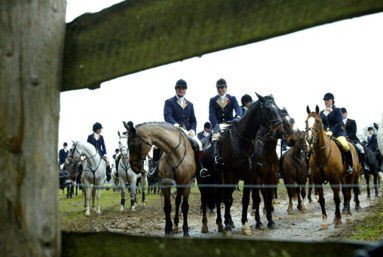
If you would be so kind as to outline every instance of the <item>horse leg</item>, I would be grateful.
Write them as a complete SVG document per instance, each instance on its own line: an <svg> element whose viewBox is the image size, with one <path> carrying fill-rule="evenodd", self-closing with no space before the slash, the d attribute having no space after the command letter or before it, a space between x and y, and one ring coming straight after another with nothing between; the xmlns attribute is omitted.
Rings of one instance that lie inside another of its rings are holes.
<svg viewBox="0 0 383 257"><path fill-rule="evenodd" d="M250 188L248 187L246 182L244 185L243 191L242 202L242 219L241 219L243 227L242 228L242 233L245 235L251 235L251 231L249 226L248 223L247 215L248 207L250 199Z"/></svg>
<svg viewBox="0 0 383 257"><path fill-rule="evenodd" d="M318 201L321 207L322 215L322 219L323 223L322 224L322 228L327 229L328 227L327 220L327 216L325 208L325 201L323 193L323 187L321 183L315 182L317 183L314 183L316 189L315 189L318 194L319 199Z"/></svg>
<svg viewBox="0 0 383 257"><path fill-rule="evenodd" d="M121 188L121 198L120 205L121 203L120 211L123 211L125 207L126 199L125 201L126 191L126 186L122 178L120 177L122 176L119 176L119 180Z"/></svg>
<svg viewBox="0 0 383 257"><path fill-rule="evenodd" d="M231 195L235 189L236 188L229 188L225 189L224 197L225 213L225 230L230 231L235 227L230 214L230 210L233 200L233 199Z"/></svg>
<svg viewBox="0 0 383 257"><path fill-rule="evenodd" d="M136 195L136 184L137 180L135 174L134 174L132 178L130 180L131 184L130 182L130 187L131 191L130 189L131 203L131 210L134 211L135 211Z"/></svg>
<svg viewBox="0 0 383 257"><path fill-rule="evenodd" d="M291 186L290 181L288 179L284 179L284 182L286 186L287 192L289 199L289 204L287 209L287 213L289 214L293 214L293 204L292 199L294 194L294 190Z"/></svg>
<svg viewBox="0 0 383 257"><path fill-rule="evenodd" d="M378 176L379 176L377 172L375 173L374 173L373 177L374 181L375 197L378 197Z"/></svg>
<svg viewBox="0 0 383 257"><path fill-rule="evenodd" d="M342 192L344 200L342 212L342 214L346 214L347 212L347 188L344 186L342 186Z"/></svg>
<svg viewBox="0 0 383 257"><path fill-rule="evenodd" d="M223 195L222 189L217 189L217 191L218 191L216 195L217 195L215 201L216 199L216 210L217 214L216 219L216 223L218 228L218 232L222 232L224 231L222 221L221 207L222 199L222 193Z"/></svg>
<svg viewBox="0 0 383 257"><path fill-rule="evenodd" d="M177 189L177 193L175 201L175 210L174 223L174 227L173 232L177 233L178 232L179 216L179 208L181 204L182 189Z"/></svg>
<svg viewBox="0 0 383 257"><path fill-rule="evenodd" d="M356 185L352 187L354 188L352 188L354 193L354 197L355 207L356 211L361 210L360 202L359 199L360 191L360 187L357 181L356 184Z"/></svg>
<svg viewBox="0 0 383 257"><path fill-rule="evenodd" d="M252 191L253 204L253 208L255 211L255 216L256 228L261 228L263 225L261 221L260 220L260 208L259 208L261 200L260 195L259 188L253 188Z"/></svg>
<svg viewBox="0 0 383 257"><path fill-rule="evenodd" d="M142 174L141 177L141 184L142 198L142 202L145 206L145 188L147 179L146 175Z"/></svg>
<svg viewBox="0 0 383 257"><path fill-rule="evenodd" d="M201 233L209 233L208 227L207 212L207 203L208 197L207 190L209 189L204 188L200 188L201 199L201 203L202 215L203 215L202 220L202 224Z"/></svg>
<svg viewBox="0 0 383 257"><path fill-rule="evenodd" d="M333 192L333 196L335 204L335 212L334 223L335 227L337 227L342 224L341 218L340 207L340 199L339 192L340 194L339 184L331 184L331 187Z"/></svg>
<svg viewBox="0 0 383 257"><path fill-rule="evenodd" d="M90 216L90 204L91 192L92 188L88 186L85 189L85 207L86 209L85 214L86 216Z"/></svg>
<svg viewBox="0 0 383 257"><path fill-rule="evenodd" d="M96 203L97 209L96 214L100 215L101 214L100 205L101 191L102 190L98 189L96 191Z"/></svg>
<svg viewBox="0 0 383 257"><path fill-rule="evenodd" d="M308 197L309 203L310 203L314 202L312 200L311 194L312 195L313 184L311 179L309 177L308 188Z"/></svg>
<svg viewBox="0 0 383 257"><path fill-rule="evenodd" d="M189 207L188 200L189 195L190 191L190 188L186 188L182 189L183 193L183 197L181 209L182 209L183 219L183 236L185 237L189 237L189 233L188 230L189 230L187 218L188 214Z"/></svg>
<svg viewBox="0 0 383 257"><path fill-rule="evenodd" d="M272 203L273 193L273 189L268 188L266 189L265 190L264 200L266 211L266 217L268 221L268 225L267 223L268 228L275 228L275 224L272 218L272 214L273 208Z"/></svg>
<svg viewBox="0 0 383 257"><path fill-rule="evenodd" d="M170 191L170 188L166 188L161 190L164 197L164 204L165 222L165 235L169 236L172 230L171 211Z"/></svg>
<svg viewBox="0 0 383 257"><path fill-rule="evenodd" d="M298 202L297 209L300 211L302 211L302 201L301 196L300 187L298 184L296 187L296 191Z"/></svg>
<svg viewBox="0 0 383 257"><path fill-rule="evenodd" d="M305 187L305 183L299 185L301 193L302 201L302 207L301 211L303 212L307 211L306 207L305 206L306 190Z"/></svg>
<svg viewBox="0 0 383 257"><path fill-rule="evenodd" d="M95 203L96 197L96 190L95 185L93 185L92 190L92 210L95 211L96 211L96 207Z"/></svg>
<svg viewBox="0 0 383 257"><path fill-rule="evenodd" d="M370 198L370 194L369 179L369 173L368 175L366 171L364 175L365 179L367 188L367 198Z"/></svg>

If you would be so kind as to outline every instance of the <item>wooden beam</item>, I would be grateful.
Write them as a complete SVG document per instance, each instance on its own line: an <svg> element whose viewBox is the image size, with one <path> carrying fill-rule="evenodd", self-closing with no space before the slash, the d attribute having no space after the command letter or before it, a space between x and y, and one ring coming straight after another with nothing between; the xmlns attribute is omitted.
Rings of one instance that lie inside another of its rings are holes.
<svg viewBox="0 0 383 257"><path fill-rule="evenodd" d="M252 0L169 0L165 1L147 0L129 0L118 4L95 14L85 14L67 25L64 69L62 91L85 88L94 88L99 87L100 83L117 77L150 68L219 50L254 42L323 24L344 19L383 11L383 0L331 0L311 1L291 0L287 1L279 0L258 1Z"/></svg>
<svg viewBox="0 0 383 257"><path fill-rule="evenodd" d="M12 1L1 1L0 6L0 185L0 256L43 256L47 257L60 256L61 236L59 219L58 196L58 170L57 151L59 107L65 27L65 0L37 1L14 0Z"/></svg>
<svg viewBox="0 0 383 257"><path fill-rule="evenodd" d="M368 243L344 242L312 242L259 240L240 238L242 239L224 238L191 238L187 239L179 238L147 237L126 235L122 234L101 232L97 233L64 233L62 234L63 242L63 248L62 257L73 257L77 256L86 257L103 257L101 256L116 257L145 256L161 257L164 256L180 257L189 256L197 257L212 256L227 257L240 256L261 256L265 257L284 256L315 257L331 257L335 255L338 257L347 257L355 255L355 251L373 245Z"/></svg>

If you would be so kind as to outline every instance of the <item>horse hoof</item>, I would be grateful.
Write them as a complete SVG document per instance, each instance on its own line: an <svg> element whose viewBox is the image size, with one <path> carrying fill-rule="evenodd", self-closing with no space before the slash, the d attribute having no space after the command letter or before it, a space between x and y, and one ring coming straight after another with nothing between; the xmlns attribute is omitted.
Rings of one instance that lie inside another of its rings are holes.
<svg viewBox="0 0 383 257"><path fill-rule="evenodd" d="M321 224L322 229L324 230L328 230L328 224L326 223L322 223L324 224Z"/></svg>
<svg viewBox="0 0 383 257"><path fill-rule="evenodd" d="M333 221L334 225L334 227L337 228L341 227L343 223L342 223L341 219L334 219L334 223Z"/></svg>
<svg viewBox="0 0 383 257"><path fill-rule="evenodd" d="M84 215L89 217L90 215L90 211L88 210L84 213L86 214Z"/></svg>
<svg viewBox="0 0 383 257"><path fill-rule="evenodd" d="M101 211L99 210L97 210L96 213L97 215L101 215Z"/></svg>
<svg viewBox="0 0 383 257"><path fill-rule="evenodd" d="M357 210L355 211L360 211L362 209L360 205L358 205L360 204L356 205L355 209Z"/></svg>
<svg viewBox="0 0 383 257"><path fill-rule="evenodd" d="M271 229L275 229L276 227L275 223L273 222L269 222L267 225L268 228Z"/></svg>
<svg viewBox="0 0 383 257"><path fill-rule="evenodd" d="M292 215L293 213L293 212L292 208L288 208L287 211L288 215Z"/></svg>
<svg viewBox="0 0 383 257"><path fill-rule="evenodd" d="M125 211L124 210L124 206L121 206L120 209L121 212Z"/></svg>
<svg viewBox="0 0 383 257"><path fill-rule="evenodd" d="M251 231L251 230L247 223L245 223L242 228L242 234L246 236L250 236L252 234Z"/></svg>
<svg viewBox="0 0 383 257"><path fill-rule="evenodd" d="M142 204L144 206L146 206L147 205L145 201L143 201Z"/></svg>
<svg viewBox="0 0 383 257"><path fill-rule="evenodd" d="M190 237L189 233L188 232L184 232L183 237L187 237L185 238Z"/></svg>
<svg viewBox="0 0 383 257"><path fill-rule="evenodd" d="M201 229L201 233L205 234L209 233L208 227L205 225L203 225Z"/></svg>
<svg viewBox="0 0 383 257"><path fill-rule="evenodd" d="M218 232L222 233L224 231L223 226L222 224L217 224L218 230Z"/></svg>
<svg viewBox="0 0 383 257"><path fill-rule="evenodd" d="M131 206L131 211L135 212L136 209L135 206Z"/></svg>

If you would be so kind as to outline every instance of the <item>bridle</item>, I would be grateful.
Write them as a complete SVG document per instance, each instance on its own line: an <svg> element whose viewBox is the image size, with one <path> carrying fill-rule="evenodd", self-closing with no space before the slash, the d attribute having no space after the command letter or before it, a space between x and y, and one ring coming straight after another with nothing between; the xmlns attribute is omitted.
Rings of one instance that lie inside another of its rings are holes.
<svg viewBox="0 0 383 257"><path fill-rule="evenodd" d="M75 158L73 157L73 153L77 152L80 157L81 155L81 154L79 150L77 148L77 144L74 144L74 146L70 152L70 156L69 153L67 158L68 158L72 159L74 162ZM83 171L91 171L93 173L97 170L101 163L101 162L103 159L104 158L100 157L100 160L98 164L95 169L92 169L88 161L88 165L89 169L85 169L84 167ZM97 156L98 152L96 148L96 153L93 155L89 157L84 156L86 157L82 160L77 161L79 162L83 162L87 160L90 160Z"/></svg>

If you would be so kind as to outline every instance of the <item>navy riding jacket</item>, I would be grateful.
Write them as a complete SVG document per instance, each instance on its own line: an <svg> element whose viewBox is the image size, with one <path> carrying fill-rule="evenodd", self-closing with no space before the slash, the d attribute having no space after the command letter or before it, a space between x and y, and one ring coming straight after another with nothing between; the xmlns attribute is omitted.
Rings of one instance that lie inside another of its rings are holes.
<svg viewBox="0 0 383 257"><path fill-rule="evenodd" d="M345 136L347 135L343 129L343 119L340 108L336 108L333 104L332 110L333 109L331 113L330 113L326 116L323 111L320 112L320 116L322 120L324 127L325 130L331 130L334 137Z"/></svg>
<svg viewBox="0 0 383 257"><path fill-rule="evenodd" d="M66 157L67 159L68 151L69 150L61 149L59 152L59 163L60 165L64 163L65 163Z"/></svg>
<svg viewBox="0 0 383 257"><path fill-rule="evenodd" d="M186 128L188 130L192 130L196 131L197 123L195 115L194 110L193 104L189 101L185 99L184 100L184 108L181 107L177 102L177 97L175 96L165 101L164 110L163 115L164 113L164 120L169 123L173 125L177 122L182 128L182 126Z"/></svg>
<svg viewBox="0 0 383 257"><path fill-rule="evenodd" d="M241 108L238 104L236 97L226 94L227 100L228 98L228 103L222 108L217 102L218 98L219 100L219 95L216 96L210 99L209 106L209 120L211 124L212 128L213 128L218 124L219 124L232 121L237 115L238 116L242 117L242 112ZM234 116L233 115L233 111L235 111L236 116Z"/></svg>
<svg viewBox="0 0 383 257"><path fill-rule="evenodd" d="M378 151L379 148L378 147L377 137L376 134L372 134L374 135L368 136L368 141L366 147L372 151L374 152Z"/></svg>
<svg viewBox="0 0 383 257"><path fill-rule="evenodd" d="M347 119L346 123L344 124L344 128L347 135L347 139L351 141L352 142L359 142L359 140L356 134L357 132L357 125L355 120L351 119Z"/></svg>
<svg viewBox="0 0 383 257"><path fill-rule="evenodd" d="M92 134L88 136L87 142L95 146L95 147L101 156L107 155L106 154L106 149L103 136L101 134L100 137L97 141L94 137L94 134Z"/></svg>

